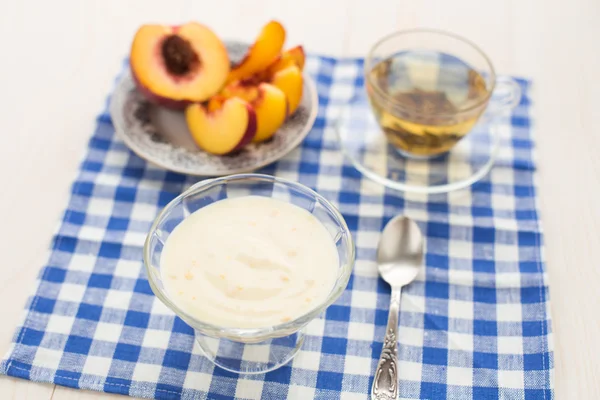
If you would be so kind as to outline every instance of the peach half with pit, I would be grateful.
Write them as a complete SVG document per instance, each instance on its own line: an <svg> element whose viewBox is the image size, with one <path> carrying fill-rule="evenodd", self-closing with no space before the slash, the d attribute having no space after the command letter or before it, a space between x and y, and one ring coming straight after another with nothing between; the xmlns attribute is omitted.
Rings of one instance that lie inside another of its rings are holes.
<svg viewBox="0 0 600 400"><path fill-rule="evenodd" d="M284 122L287 116L287 101L285 93L275 86L266 82L256 83L252 81L237 81L227 86L222 92L222 95L226 97L238 97L248 102L253 109L256 115L256 134L253 140L255 142L261 142L270 139Z"/></svg>
<svg viewBox="0 0 600 400"><path fill-rule="evenodd" d="M227 51L223 43L211 29L199 23L189 23L181 26L147 25L141 26L136 33L131 47L130 58L131 71L140 91L152 102L169 108L182 109L190 103L205 101L220 91L226 80L230 70L230 65Z"/></svg>
<svg viewBox="0 0 600 400"><path fill-rule="evenodd" d="M286 34L284 27L278 21L270 21L263 27L256 40L239 63L232 68L227 79L228 83L249 78L258 73L265 70L279 55L284 45Z"/></svg>
<svg viewBox="0 0 600 400"><path fill-rule="evenodd" d="M196 103L188 106L185 111L185 118L192 137L196 144L206 152L217 155L225 155L241 149L253 140L255 136L257 126L256 115L249 103L242 99L235 97L228 98L219 95L212 97L207 105Z"/></svg>

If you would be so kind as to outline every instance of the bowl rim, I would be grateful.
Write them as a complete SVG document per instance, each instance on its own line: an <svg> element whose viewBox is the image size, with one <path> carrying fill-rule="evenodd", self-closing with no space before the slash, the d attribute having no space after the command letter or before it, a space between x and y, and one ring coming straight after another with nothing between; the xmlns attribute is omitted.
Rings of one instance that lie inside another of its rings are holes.
<svg viewBox="0 0 600 400"><path fill-rule="evenodd" d="M272 337L286 336L297 331L315 318L341 296L348 284L354 266L356 253L354 240L343 216L339 210L329 201L312 189L298 182L270 175L254 173L238 174L203 180L191 186L172 200L158 213L153 222L146 237L143 250L143 261L148 281L153 292L158 299L193 328L197 329L206 334L243 342L253 342ZM157 285L157 271L152 266L150 250L152 237L157 230L159 224L184 197L223 183L241 181L245 180L265 181L292 187L309 195L327 209L336 219L348 241L347 257L348 261L342 266L335 285L326 299L304 314L290 321L266 327L256 328L237 328L222 326L199 320L187 313L169 299L168 294Z"/></svg>

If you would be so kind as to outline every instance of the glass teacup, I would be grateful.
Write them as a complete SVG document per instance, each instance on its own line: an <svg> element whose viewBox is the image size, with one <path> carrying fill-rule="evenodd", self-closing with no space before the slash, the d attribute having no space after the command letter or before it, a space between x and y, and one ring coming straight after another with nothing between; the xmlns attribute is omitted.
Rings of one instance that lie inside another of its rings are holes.
<svg viewBox="0 0 600 400"><path fill-rule="evenodd" d="M425 159L438 156L449 151L470 132L483 114L492 115L515 107L520 102L521 92L517 82L507 77L497 77L491 61L475 44L454 34L433 30L418 29L393 33L378 41L371 49L365 62L365 84L368 98L377 121L392 146L401 154L408 157Z"/></svg>
<svg viewBox="0 0 600 400"><path fill-rule="evenodd" d="M319 315L343 293L349 280L355 257L354 244L349 230L342 216L336 208L324 198L312 190L298 183L267 175L253 174L241 174L202 181L192 186L168 204L156 218L147 237L144 249L144 262L150 285L156 296L179 317L194 329L197 342L208 359L218 366L232 372L248 374L268 372L289 362L299 350L304 340L304 328ZM207 321L202 321L185 312L165 289L161 273L161 255L165 244L170 234L187 216L201 208L226 198L238 197L247 195L264 196L290 202L307 210L325 226L337 248L339 264L332 267L337 269L337 279L328 296L323 302L314 305L310 311L297 318L277 325L259 328L235 328L218 326Z"/></svg>

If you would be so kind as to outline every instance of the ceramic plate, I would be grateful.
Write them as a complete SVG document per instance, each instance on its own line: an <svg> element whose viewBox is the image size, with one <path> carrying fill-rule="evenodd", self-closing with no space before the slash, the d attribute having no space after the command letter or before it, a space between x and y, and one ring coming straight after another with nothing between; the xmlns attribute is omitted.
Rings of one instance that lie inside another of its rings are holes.
<svg viewBox="0 0 600 400"><path fill-rule="evenodd" d="M304 78L303 97L297 110L276 133L272 139L263 143L251 144L235 154L224 156L213 155L200 150L193 141L187 128L183 112L170 110L155 105L147 101L142 94L138 92L128 69L120 79L112 96L110 107L110 113L115 130L129 148L139 156L156 165L175 172L200 176L219 176L252 171L276 161L284 156L300 144L312 127L318 111L318 98L314 82L305 73ZM239 60L245 53L248 45L235 42L226 43L231 61Z"/></svg>

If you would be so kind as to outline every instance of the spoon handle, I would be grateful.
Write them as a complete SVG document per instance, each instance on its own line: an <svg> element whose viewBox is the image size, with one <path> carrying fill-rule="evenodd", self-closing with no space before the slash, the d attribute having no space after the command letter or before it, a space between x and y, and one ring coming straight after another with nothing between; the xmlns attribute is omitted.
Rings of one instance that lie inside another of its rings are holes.
<svg viewBox="0 0 600 400"><path fill-rule="evenodd" d="M400 307L401 287L392 287L388 320L384 342L378 365L376 370L371 393L372 400L396 400L398 397L398 389L397 352L398 348L397 341L398 317Z"/></svg>

